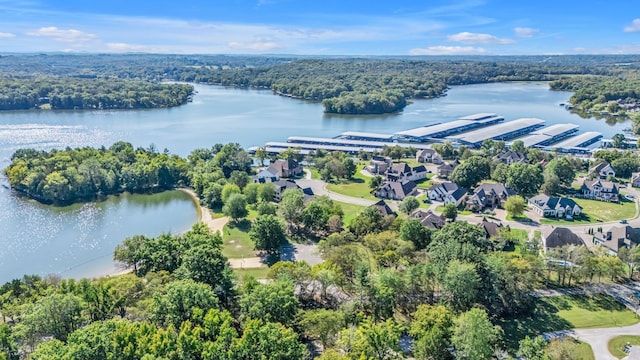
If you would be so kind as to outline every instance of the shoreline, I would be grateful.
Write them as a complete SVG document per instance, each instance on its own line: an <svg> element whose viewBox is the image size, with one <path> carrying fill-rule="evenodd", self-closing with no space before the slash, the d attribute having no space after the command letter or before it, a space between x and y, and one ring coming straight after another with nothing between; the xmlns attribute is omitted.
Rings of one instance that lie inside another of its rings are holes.
<svg viewBox="0 0 640 360"><path fill-rule="evenodd" d="M230 219L226 216L219 218L213 218L210 209L200 204L200 200L196 193L192 189L188 188L177 188L176 190L182 191L190 195L196 204L197 208L198 216L198 221L206 224L213 233L218 232L222 235L224 231L223 229Z"/></svg>

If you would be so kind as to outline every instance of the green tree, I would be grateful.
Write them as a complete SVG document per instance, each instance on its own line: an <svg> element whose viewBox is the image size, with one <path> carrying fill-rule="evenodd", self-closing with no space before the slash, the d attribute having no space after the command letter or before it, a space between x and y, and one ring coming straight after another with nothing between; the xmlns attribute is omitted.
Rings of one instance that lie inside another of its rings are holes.
<svg viewBox="0 0 640 360"><path fill-rule="evenodd" d="M489 159L478 156L472 156L463 163L456 167L450 177L450 180L463 187L470 188L474 187L481 181L490 178L491 172Z"/></svg>
<svg viewBox="0 0 640 360"><path fill-rule="evenodd" d="M251 319L244 323L244 330L242 335L239 339L234 339L229 352L229 360L236 360L259 359L272 359L295 360L304 359L309 355L305 346L299 342L298 335L292 330L278 323L265 322L258 319Z"/></svg>
<svg viewBox="0 0 640 360"><path fill-rule="evenodd" d="M370 318L368 318L355 329L352 328L341 331L337 342L341 348L353 358L358 359L362 358L367 359L376 359L380 360L395 359L399 358L400 348L399 349L400 330L398 326L390 319L377 324Z"/></svg>
<svg viewBox="0 0 640 360"><path fill-rule="evenodd" d="M275 192L275 185L272 183L264 183L266 184L261 184L261 185L258 192L258 197L260 201L267 202L271 202L274 200Z"/></svg>
<svg viewBox="0 0 640 360"><path fill-rule="evenodd" d="M284 191L279 207L278 213L283 219L287 226L287 231L291 234L295 234L299 231L302 220L302 215L305 208L302 190L298 189L288 189Z"/></svg>
<svg viewBox="0 0 640 360"><path fill-rule="evenodd" d="M481 286L481 280L474 265L470 263L465 263L458 260L454 260L448 263L446 272L442 281L443 293L447 303L454 309L458 311L465 311L471 308L478 297Z"/></svg>
<svg viewBox="0 0 640 360"><path fill-rule="evenodd" d="M553 158L547 165L544 170L545 180L550 176L553 177L554 174L562 186L570 187L575 178L575 171L573 166L567 157Z"/></svg>
<svg viewBox="0 0 640 360"><path fill-rule="evenodd" d="M499 163L495 168L491 176L491 179L497 182L502 184L506 183L507 179L507 175L509 167L508 165L503 163Z"/></svg>
<svg viewBox="0 0 640 360"><path fill-rule="evenodd" d="M510 149L513 151L520 154L524 154L526 150L525 145L524 147L524 142L520 140L516 140L511 144Z"/></svg>
<svg viewBox="0 0 640 360"><path fill-rule="evenodd" d="M18 360L18 348L12 336L10 328L7 324L3 323L4 324L0 324L0 359L7 360Z"/></svg>
<svg viewBox="0 0 640 360"><path fill-rule="evenodd" d="M507 177L506 186L513 189L518 193L524 196L530 196L538 193L539 190L544 181L541 169L536 165L532 165L521 163L517 163L510 166L507 172Z"/></svg>
<svg viewBox="0 0 640 360"><path fill-rule="evenodd" d="M435 306L424 304L419 306L417 310L413 315L413 320L411 323L410 333L414 341L414 354L417 359L433 360L440 359L447 359L451 357L450 348L451 331L453 326L453 314L445 307L441 305Z"/></svg>
<svg viewBox="0 0 640 360"><path fill-rule="evenodd" d="M369 188L372 189L376 189L380 187L381 185L383 180L382 176L377 175L372 177L369 180Z"/></svg>
<svg viewBox="0 0 640 360"><path fill-rule="evenodd" d="M241 194L234 193L229 196L223 207L223 213L228 216L235 222L240 218L247 216L248 212L246 206L247 206L245 196Z"/></svg>
<svg viewBox="0 0 640 360"><path fill-rule="evenodd" d="M286 243L286 237L284 227L280 221L279 218L274 215L259 215L253 223L249 235L254 243L255 249L265 251L270 254L279 254L281 244Z"/></svg>
<svg viewBox="0 0 640 360"><path fill-rule="evenodd" d="M268 155L265 147L260 147L258 148L257 148L254 154L254 157L260 161L261 166L264 166L264 160L268 158Z"/></svg>
<svg viewBox="0 0 640 360"><path fill-rule="evenodd" d="M402 240L409 241L413 243L416 250L421 250L426 248L429 244L431 240L431 231L427 228L423 226L418 219L406 219L402 224L400 228L400 236Z"/></svg>
<svg viewBox="0 0 640 360"><path fill-rule="evenodd" d="M489 320L485 311L478 308L474 308L462 314L456 319L451 342L455 350L455 358L468 360L483 359L490 359L497 347L497 345L501 339L502 329L498 326L494 326Z"/></svg>
<svg viewBox="0 0 640 360"><path fill-rule="evenodd" d="M80 298L72 294L65 294L53 293L37 300L32 306L28 306L22 315L24 324L26 328L29 337L40 338L44 336L52 336L56 339L62 341L66 340L67 336L84 324L87 320L82 316L83 308L82 303Z"/></svg>
<svg viewBox="0 0 640 360"><path fill-rule="evenodd" d="M363 236L369 233L381 231L384 225L384 218L381 212L374 206L371 206L366 208L354 218L351 222L349 226L350 231L357 236Z"/></svg>
<svg viewBox="0 0 640 360"><path fill-rule="evenodd" d="M294 284L285 280L279 280L269 284L259 284L242 295L240 301L240 307L244 316L251 319L260 319L266 322L278 322L286 326L292 324L297 314L299 303L294 291Z"/></svg>
<svg viewBox="0 0 640 360"><path fill-rule="evenodd" d="M323 309L318 309L316 310L307 310L301 313L301 317L299 324L304 330L305 334L310 337L319 340L322 346L325 350L334 344L336 338L339 332L345 325L345 317L343 313L338 311Z"/></svg>
<svg viewBox="0 0 640 360"><path fill-rule="evenodd" d="M506 211L510 214L512 218L517 218L523 215L526 208L526 203L523 197L519 195L513 195L508 198L504 206Z"/></svg>
<svg viewBox="0 0 640 360"><path fill-rule="evenodd" d="M182 322L191 319L198 310L206 312L210 309L218 307L218 299L214 292L209 285L195 282L192 280L180 280L167 284L165 292L154 295L150 310L150 317L153 321L162 326L168 326L170 323L175 328L179 328Z"/></svg>
<svg viewBox="0 0 640 360"><path fill-rule="evenodd" d="M406 196L401 202L398 207L399 210L404 213L409 214L420 206L420 202L413 196Z"/></svg>
<svg viewBox="0 0 640 360"><path fill-rule="evenodd" d="M446 205L445 206L442 214L444 217L453 221L455 221L455 220L457 216L458 210L455 204L454 203L450 203Z"/></svg>
<svg viewBox="0 0 640 360"><path fill-rule="evenodd" d="M260 202L257 207L258 216L259 215L276 215L277 211L277 208L275 204L268 202L260 201Z"/></svg>
<svg viewBox="0 0 640 360"><path fill-rule="evenodd" d="M258 196L259 192L260 184L254 183L250 183L245 186L243 190L243 193L245 197L248 204L254 204L258 202Z"/></svg>
<svg viewBox="0 0 640 360"><path fill-rule="evenodd" d="M547 341L543 337L539 336L532 338L527 336L519 342L519 348L517 354L517 356L521 357L528 360L550 360L546 353Z"/></svg>
<svg viewBox="0 0 640 360"><path fill-rule="evenodd" d="M241 191L237 184L231 183L227 183L229 184L224 185L222 189L221 195L221 199L224 204L226 204L231 195L236 194L241 194Z"/></svg>
<svg viewBox="0 0 640 360"><path fill-rule="evenodd" d="M204 283L212 287L216 295L225 305L230 306L235 296L232 270L229 265L228 260L222 253L220 248L207 244L203 244L189 249L185 252L181 268L177 270L178 275L183 278L191 279L199 283Z"/></svg>

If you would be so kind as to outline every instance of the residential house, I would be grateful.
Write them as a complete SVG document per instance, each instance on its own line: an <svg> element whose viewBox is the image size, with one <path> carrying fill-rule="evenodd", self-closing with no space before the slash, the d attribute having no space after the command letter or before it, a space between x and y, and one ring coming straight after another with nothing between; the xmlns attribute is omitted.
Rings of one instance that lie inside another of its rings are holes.
<svg viewBox="0 0 640 360"><path fill-rule="evenodd" d="M524 163L528 162L528 161L525 155L511 150L505 150L495 155L493 159L501 162L505 164L510 165L516 163Z"/></svg>
<svg viewBox="0 0 640 360"><path fill-rule="evenodd" d="M484 183L477 187L467 201L467 208L472 211L481 211L485 208L492 208L497 207L501 208L508 197L514 195L515 191L507 188L501 184L492 184Z"/></svg>
<svg viewBox="0 0 640 360"><path fill-rule="evenodd" d="M501 223L498 223L490 221L483 217L482 221L476 225L480 226L484 232L487 239L492 238L494 238L500 234L500 230L504 227Z"/></svg>
<svg viewBox="0 0 640 360"><path fill-rule="evenodd" d="M410 214L410 218L419 219L422 226L432 229L441 229L446 223L446 218L431 211L431 210L417 209Z"/></svg>
<svg viewBox="0 0 640 360"><path fill-rule="evenodd" d="M627 225L625 226L618 226L610 228L607 232L598 232L594 233L593 242L606 248L611 255L617 255L620 249L623 247L632 248L630 247L640 245L640 230Z"/></svg>
<svg viewBox="0 0 640 360"><path fill-rule="evenodd" d="M256 183L266 183L275 182L279 180L279 177L275 174L272 173L266 169L263 169L254 176L253 177L253 182Z"/></svg>
<svg viewBox="0 0 640 360"><path fill-rule="evenodd" d="M619 190L616 184L612 182L598 179L596 180L584 180L583 184L581 188L581 196L585 198L603 201L614 202L619 202Z"/></svg>
<svg viewBox="0 0 640 360"><path fill-rule="evenodd" d="M384 175L391 166L393 162L392 158L384 156L374 155L370 161L369 166L368 164L367 169L371 174L378 175Z"/></svg>
<svg viewBox="0 0 640 360"><path fill-rule="evenodd" d="M569 229L564 227L547 227L542 229L541 234L542 245L545 252L550 250L572 245L575 246L585 246L583 239Z"/></svg>
<svg viewBox="0 0 640 360"><path fill-rule="evenodd" d="M376 207L380 212L383 216L392 216L397 217L397 213L390 208L386 203L385 201L381 199L376 203L372 205Z"/></svg>
<svg viewBox="0 0 640 360"><path fill-rule="evenodd" d="M380 198L395 200L402 200L407 196L415 194L416 188L415 182L411 181L386 181L376 190L375 195Z"/></svg>
<svg viewBox="0 0 640 360"><path fill-rule="evenodd" d="M386 172L386 181L395 181L399 182L408 181L418 181L426 178L427 170L425 166L421 165L411 168L408 164L404 163L393 163Z"/></svg>
<svg viewBox="0 0 640 360"><path fill-rule="evenodd" d="M467 195L468 191L465 187L460 187L456 184L452 182L445 182L433 186L427 190L428 197L432 200L441 201L446 205L452 203L458 206L463 203Z"/></svg>
<svg viewBox="0 0 640 360"><path fill-rule="evenodd" d="M427 163L438 164L438 165L443 163L443 160L440 154L436 151L432 149L421 149L423 150L418 150L416 154L416 161L419 163Z"/></svg>
<svg viewBox="0 0 640 360"><path fill-rule="evenodd" d="M581 215L582 209L574 200L563 197L553 197L543 194L539 194L529 199L528 203L533 211L545 217L556 218L564 218L571 220L575 217Z"/></svg>
<svg viewBox="0 0 640 360"><path fill-rule="evenodd" d="M303 169L301 165L296 161L292 159L283 160L279 159L270 164L267 170L273 174L277 175L280 178L285 178L299 176L303 174Z"/></svg>
<svg viewBox="0 0 640 360"><path fill-rule="evenodd" d="M632 173L631 181L631 185L634 187L640 187L640 172L635 172L637 173Z"/></svg>
<svg viewBox="0 0 640 360"><path fill-rule="evenodd" d="M459 161L457 159L452 162L446 162L439 166L437 169L438 176L441 178L448 178L456 167L459 165Z"/></svg>
<svg viewBox="0 0 640 360"><path fill-rule="evenodd" d="M593 175L593 178L600 179L606 179L610 176L615 178L615 171L609 163L605 161L603 161L589 169L589 175Z"/></svg>
<svg viewBox="0 0 640 360"><path fill-rule="evenodd" d="M305 202L309 201L313 198L314 194L311 188L300 188L294 181L288 180L279 180L274 183L274 201L279 203L282 199L282 194L288 189L301 189L303 193L303 198Z"/></svg>

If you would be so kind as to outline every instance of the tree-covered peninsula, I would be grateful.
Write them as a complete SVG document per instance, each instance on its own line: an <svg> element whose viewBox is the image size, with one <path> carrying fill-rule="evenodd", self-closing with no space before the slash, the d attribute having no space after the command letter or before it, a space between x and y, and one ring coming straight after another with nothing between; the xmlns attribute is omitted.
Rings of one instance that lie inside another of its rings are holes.
<svg viewBox="0 0 640 360"><path fill-rule="evenodd" d="M134 149L130 143L118 142L108 148L84 148L44 151L38 151L31 149L22 149L15 152L8 167L4 171L13 189L29 197L48 204L65 205L77 202L94 200L109 195L125 192L140 193L164 190L187 183L187 161L181 157L158 152L152 147Z"/></svg>

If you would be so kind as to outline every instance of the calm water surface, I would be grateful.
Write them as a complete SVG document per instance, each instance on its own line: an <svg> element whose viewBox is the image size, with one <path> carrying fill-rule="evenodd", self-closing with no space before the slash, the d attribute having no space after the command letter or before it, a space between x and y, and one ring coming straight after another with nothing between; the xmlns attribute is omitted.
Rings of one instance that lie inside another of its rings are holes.
<svg viewBox="0 0 640 360"><path fill-rule="evenodd" d="M102 112L76 111L0 112L0 168L9 164L11 154L17 149L25 147L44 149L84 146L108 146L119 140L130 141L135 147L153 144L160 150L167 148L173 153L185 156L196 147L209 147L215 143L237 142L244 146L262 145L267 141L284 141L289 136L335 136L347 130L389 133L438 122L452 120L463 115L480 112L496 112L509 120L522 117L537 117L547 120L547 124L571 122L580 125L580 131L601 131L607 138L629 126L628 122L608 124L605 120L582 119L557 105L568 100L570 93L549 91L544 83L501 83L452 87L446 97L430 100L416 100L400 114L381 116L325 116L321 104L274 96L269 91L247 90L210 86L195 86L198 93L191 104L171 109ZM140 234L155 236L164 231L179 232L186 230L197 220L196 205L182 192L114 197L104 202L61 208L52 208L16 196L8 189L6 179L0 176L0 283L27 273L43 275L54 273L65 277L96 276L117 271L111 259L113 250L125 237Z"/></svg>

